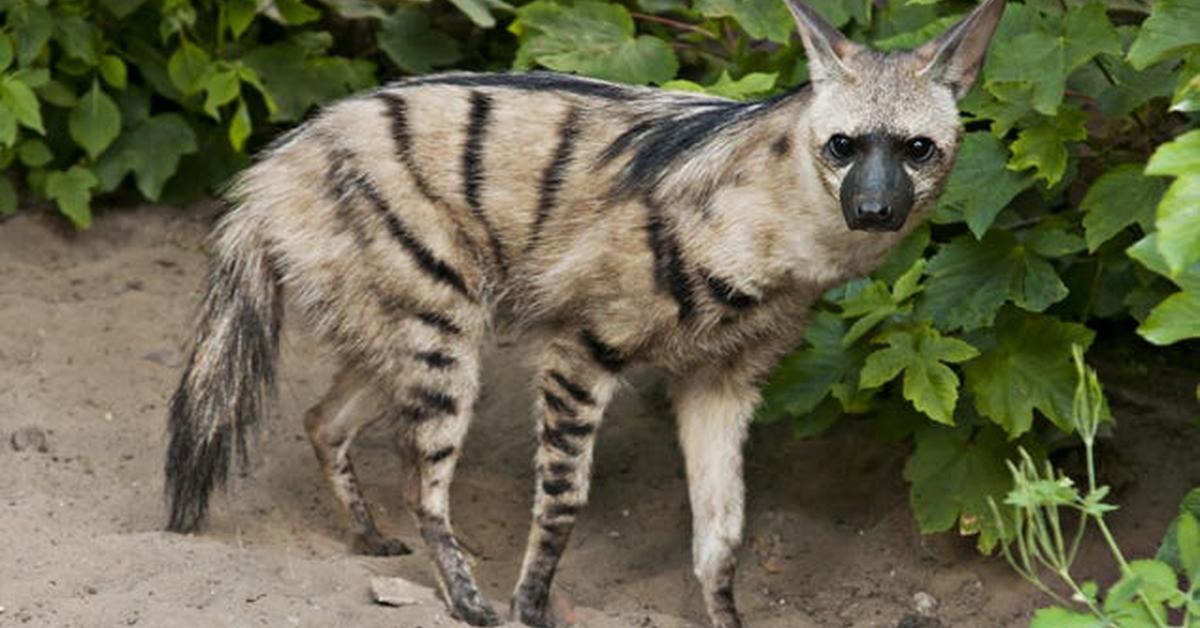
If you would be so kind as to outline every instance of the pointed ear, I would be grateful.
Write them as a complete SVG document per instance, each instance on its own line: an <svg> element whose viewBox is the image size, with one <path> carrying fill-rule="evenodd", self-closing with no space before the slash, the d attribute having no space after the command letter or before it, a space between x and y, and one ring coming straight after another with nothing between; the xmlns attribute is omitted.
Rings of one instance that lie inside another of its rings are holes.
<svg viewBox="0 0 1200 628"><path fill-rule="evenodd" d="M968 93L974 84L983 65L989 43L997 27L1005 7L1005 0L986 0L960 21L937 38L912 52L920 67L919 73L949 86L959 100Z"/></svg>
<svg viewBox="0 0 1200 628"><path fill-rule="evenodd" d="M846 38L834 27L822 18L816 11L799 0L786 0L787 5L795 19L808 60L810 77L815 85L827 80L844 82L854 80L854 74L844 62L865 48Z"/></svg>

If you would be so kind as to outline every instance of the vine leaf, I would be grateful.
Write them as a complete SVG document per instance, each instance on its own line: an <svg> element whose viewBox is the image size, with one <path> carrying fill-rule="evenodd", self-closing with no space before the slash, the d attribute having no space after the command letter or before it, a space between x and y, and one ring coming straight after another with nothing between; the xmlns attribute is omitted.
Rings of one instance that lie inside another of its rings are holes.
<svg viewBox="0 0 1200 628"><path fill-rule="evenodd" d="M793 353L782 361L763 390L764 402L759 410L759 417L768 418L784 414L799 416L812 412L833 389L852 376L857 379L856 373L866 353L864 348L857 346L844 348L842 340L846 330L846 324L838 315L827 311L817 311L806 331L807 348Z"/></svg>
<svg viewBox="0 0 1200 628"><path fill-rule="evenodd" d="M782 0L696 0L695 9L707 17L732 17L754 39L767 39L782 44L787 44L794 29L792 18Z"/></svg>
<svg viewBox="0 0 1200 628"><path fill-rule="evenodd" d="M1146 173L1152 175L1173 175L1177 177L1167 190L1157 210L1158 247L1172 271L1179 271L1200 258L1200 130L1193 130L1158 148L1146 166Z"/></svg>
<svg viewBox="0 0 1200 628"><path fill-rule="evenodd" d="M944 218L948 215L961 214L973 234L979 239L990 228L996 217L1019 193L1032 185L1035 178L1029 173L1015 172L1007 168L1008 152L1002 141L985 132L973 132L967 134L962 142L954 169L951 173L944 193L939 203L939 218Z"/></svg>
<svg viewBox="0 0 1200 628"><path fill-rule="evenodd" d="M1058 607L1041 608L1035 613L1028 628L1106 628L1108 624L1088 613L1082 613Z"/></svg>
<svg viewBox="0 0 1200 628"><path fill-rule="evenodd" d="M121 136L96 164L95 173L98 178L98 191L109 192L115 190L129 173L134 173L139 191L149 200L156 201L160 198L165 183L176 173L181 157L198 151L195 133L182 115L175 113L163 113L149 118Z"/></svg>
<svg viewBox="0 0 1200 628"><path fill-rule="evenodd" d="M1200 0L1156 0L1152 6L1150 17L1144 21L1135 40L1130 48L1127 58L1133 67L1140 70L1180 52L1200 47Z"/></svg>
<svg viewBox="0 0 1200 628"><path fill-rule="evenodd" d="M1167 184L1160 179L1144 176L1142 164L1123 164L1107 171L1093 183L1081 203L1081 207L1086 213L1083 222L1088 251L1093 253L1102 245L1128 226L1137 223L1147 232L1153 228L1154 208L1158 205Z"/></svg>
<svg viewBox="0 0 1200 628"><path fill-rule="evenodd" d="M55 201L62 213L69 218L77 228L90 228L92 218L90 210L91 191L98 183L97 178L86 168L77 165L64 172L58 171L51 172L46 176L45 191L47 197Z"/></svg>
<svg viewBox="0 0 1200 628"><path fill-rule="evenodd" d="M869 355L861 370L861 388L877 388L903 372L903 395L917 409L939 423L954 425L953 416L958 397L959 378L945 363L965 362L979 356L978 350L962 340L943 336L927 323L914 329L895 329L883 335L881 341L889 345Z"/></svg>
<svg viewBox="0 0 1200 628"><path fill-rule="evenodd" d="M964 366L967 389L972 393L977 411L1003 428L1012 439L1030 430L1033 422L1033 409L1039 411L1064 431L1071 431L1071 413L1076 377L1071 360L1071 346L1077 344L1087 348L1091 343L1095 333L1080 324L1061 321L1051 316L1024 313L1008 308L997 318L994 331L996 346Z"/></svg>
<svg viewBox="0 0 1200 628"><path fill-rule="evenodd" d="M1044 180L1048 188L1056 185L1062 178L1066 171L1068 156L1067 142L1084 140L1088 135L1085 126L1088 117L1082 110L1072 107L1065 107L1060 109L1054 118L1044 118L1037 123L1020 131L1017 139L1011 146L1012 157L1008 165L1008 169L1020 171L1033 167L1035 177Z"/></svg>
<svg viewBox="0 0 1200 628"><path fill-rule="evenodd" d="M927 270L930 279L917 306L918 315L932 319L942 330L972 330L990 325L1002 305L1009 300L1027 311L1039 312L1066 297L1068 290L1049 261L1037 254L1034 249L1019 242L1010 231L991 231L978 243L968 236L961 236L947 244L930 260Z"/></svg>
<svg viewBox="0 0 1200 628"><path fill-rule="evenodd" d="M447 34L433 27L427 14L423 11L413 8L399 8L382 22L377 34L377 41L380 48L398 67L411 74L421 74L430 72L434 67L450 65L462 58L457 41Z"/></svg>
<svg viewBox="0 0 1200 628"><path fill-rule="evenodd" d="M664 83L673 78L678 68L678 62L672 49L664 40L647 35L636 36L633 19L623 6L589 0L584 0L571 6L560 5L546 0L540 0L517 9L518 20L513 27L520 33L521 43L513 66L519 69L527 69L535 63L557 71L573 72L604 79L635 84Z"/></svg>
<svg viewBox="0 0 1200 628"><path fill-rule="evenodd" d="M79 101L72 110L68 119L69 133L78 145L84 149L90 159L94 160L117 138L121 128L120 111L115 103L100 87L98 82L94 81L91 89Z"/></svg>

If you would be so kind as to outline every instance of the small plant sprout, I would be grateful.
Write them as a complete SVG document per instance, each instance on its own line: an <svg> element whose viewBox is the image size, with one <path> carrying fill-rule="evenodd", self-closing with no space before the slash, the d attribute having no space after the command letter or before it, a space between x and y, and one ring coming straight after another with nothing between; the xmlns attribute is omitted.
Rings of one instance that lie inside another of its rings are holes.
<svg viewBox="0 0 1200 628"><path fill-rule="evenodd" d="M1096 485L1094 442L1101 423L1111 419L1096 372L1084 364L1081 346L1073 347L1073 356L1078 377L1071 420L1085 447L1088 484L1083 494L1071 479L1046 462L1041 468L1023 448L1019 460L1007 462L1014 486L1004 499L1005 510L990 498L989 505L1002 538L1009 540L1001 545L1004 557L1017 573L1055 601L1056 605L1036 611L1030 628L1200 628L1200 489L1193 490L1185 499L1178 518L1172 524L1156 559L1127 561L1103 517L1117 507L1105 502L1110 487ZM1070 572L1089 522L1098 529L1120 569L1121 577L1102 595L1095 581L1080 582ZM1070 536L1064 533L1063 509L1077 511L1078 519ZM1042 576L1048 572L1070 592L1068 597L1057 591ZM1086 612L1071 610L1082 607Z"/></svg>

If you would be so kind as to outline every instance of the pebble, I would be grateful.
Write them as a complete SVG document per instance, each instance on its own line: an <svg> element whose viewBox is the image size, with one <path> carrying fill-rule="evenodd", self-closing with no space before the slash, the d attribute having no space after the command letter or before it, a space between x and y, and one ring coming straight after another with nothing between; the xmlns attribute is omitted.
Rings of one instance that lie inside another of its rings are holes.
<svg viewBox="0 0 1200 628"><path fill-rule="evenodd" d="M10 439L10 444L15 451L19 451L32 450L43 453L48 451L47 439L44 431L37 427L29 426L21 429L13 433Z"/></svg>
<svg viewBox="0 0 1200 628"><path fill-rule="evenodd" d="M433 590L429 588L398 577L377 577L371 579L371 588L372 596L376 603L383 605L398 607L416 605L424 602L436 603L437 597Z"/></svg>
<svg viewBox="0 0 1200 628"><path fill-rule="evenodd" d="M909 614L900 620L896 628L943 628L943 624L937 619L932 617L924 616L917 614Z"/></svg>
<svg viewBox="0 0 1200 628"><path fill-rule="evenodd" d="M935 612L938 605L937 599L932 595L927 592L919 591L913 595L913 603L914 609L918 614L926 616L932 616Z"/></svg>

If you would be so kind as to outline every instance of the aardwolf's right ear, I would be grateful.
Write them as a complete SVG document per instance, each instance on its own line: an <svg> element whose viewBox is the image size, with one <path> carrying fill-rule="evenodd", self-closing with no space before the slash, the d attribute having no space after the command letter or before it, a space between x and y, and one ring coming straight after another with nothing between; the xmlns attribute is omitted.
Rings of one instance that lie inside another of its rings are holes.
<svg viewBox="0 0 1200 628"><path fill-rule="evenodd" d="M823 81L852 82L855 77L845 61L866 48L843 36L837 29L822 18L816 11L799 0L787 0L787 5L795 19L808 60L810 78L816 87Z"/></svg>
<svg viewBox="0 0 1200 628"><path fill-rule="evenodd" d="M1005 7L1005 0L986 0L969 14L936 39L916 49L912 53L923 67L918 72L948 86L960 100L970 91L983 65L989 43L999 23Z"/></svg>

